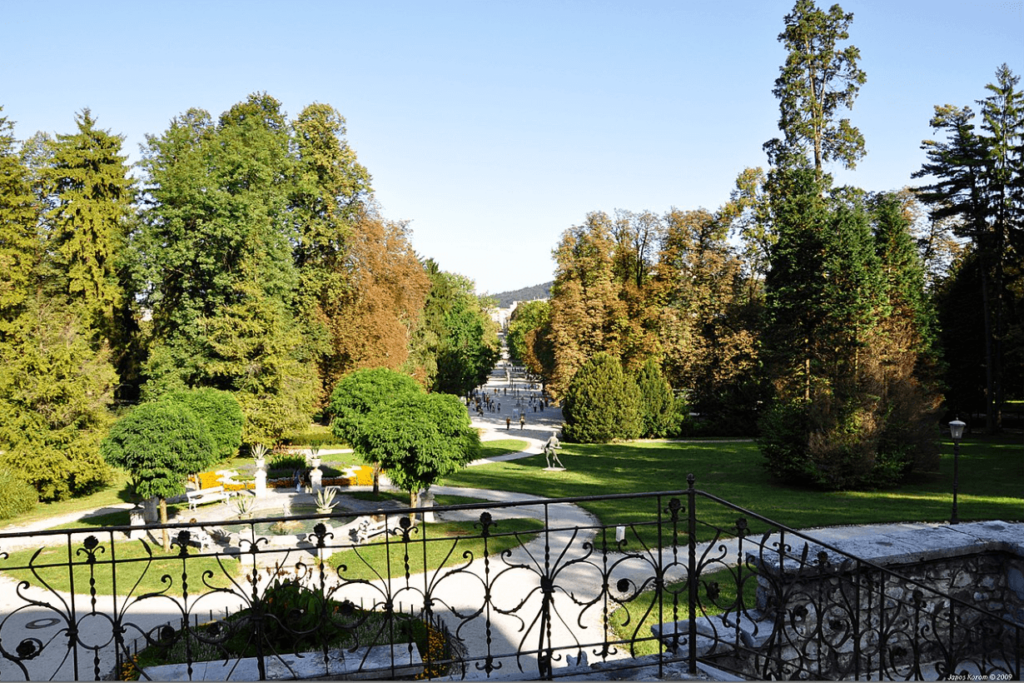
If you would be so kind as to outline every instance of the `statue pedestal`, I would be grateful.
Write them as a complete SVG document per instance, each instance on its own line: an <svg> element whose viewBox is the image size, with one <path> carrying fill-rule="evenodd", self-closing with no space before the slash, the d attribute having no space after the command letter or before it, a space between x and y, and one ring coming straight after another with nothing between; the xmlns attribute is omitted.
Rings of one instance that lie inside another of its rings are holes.
<svg viewBox="0 0 1024 683"><path fill-rule="evenodd" d="M267 486L266 482L267 478L267 472L263 469L257 469L255 473L255 487L254 494L256 498L267 497Z"/></svg>
<svg viewBox="0 0 1024 683"><path fill-rule="evenodd" d="M314 493L323 490L322 481L323 473L318 467L310 471L310 482L311 488Z"/></svg>
<svg viewBox="0 0 1024 683"><path fill-rule="evenodd" d="M154 497L148 499L143 502L143 519L145 523L157 523L159 520L158 499Z"/></svg>
<svg viewBox="0 0 1024 683"><path fill-rule="evenodd" d="M129 533L129 538L134 540L145 537L146 532L144 528L146 524L145 515L145 508L137 506L129 511L130 523L133 528Z"/></svg>
<svg viewBox="0 0 1024 683"><path fill-rule="evenodd" d="M428 491L421 492L418 498L418 507L425 508L432 508L435 504L434 495ZM421 513L422 521L425 522L435 522L435 513L431 510L426 510Z"/></svg>
<svg viewBox="0 0 1024 683"><path fill-rule="evenodd" d="M548 472L561 472L566 470L566 468L562 467L546 467L542 470Z"/></svg>

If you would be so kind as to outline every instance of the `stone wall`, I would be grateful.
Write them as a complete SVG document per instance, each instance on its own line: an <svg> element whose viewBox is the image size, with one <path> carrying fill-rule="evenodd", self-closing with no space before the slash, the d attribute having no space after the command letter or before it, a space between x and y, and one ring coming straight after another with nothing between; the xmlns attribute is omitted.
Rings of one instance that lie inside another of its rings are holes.
<svg viewBox="0 0 1024 683"><path fill-rule="evenodd" d="M993 522L954 528L935 525L914 525L883 538L829 539L829 547L808 545L779 558L777 545L772 552L751 553L747 560L758 568L758 631L769 634L752 653L726 647L723 664L754 677L841 679L854 677L919 678L923 666L940 675L965 671L1015 671L1024 656L1024 561L1022 525Z"/></svg>

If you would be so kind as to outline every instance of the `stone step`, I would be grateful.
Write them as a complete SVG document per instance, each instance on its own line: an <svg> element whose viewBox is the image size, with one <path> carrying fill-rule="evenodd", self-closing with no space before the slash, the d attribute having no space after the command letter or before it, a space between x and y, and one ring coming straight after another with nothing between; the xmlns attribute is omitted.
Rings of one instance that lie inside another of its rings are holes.
<svg viewBox="0 0 1024 683"><path fill-rule="evenodd" d="M771 621L762 617L759 612L751 610L740 614L730 613L696 618L698 656L704 654L718 644L716 651L721 651L723 645L731 647L736 643L737 632L739 639L739 646L749 649L758 649L770 636L774 627ZM689 633L689 620L665 623L651 627L652 633L668 647L672 646L672 640L677 637L682 644Z"/></svg>

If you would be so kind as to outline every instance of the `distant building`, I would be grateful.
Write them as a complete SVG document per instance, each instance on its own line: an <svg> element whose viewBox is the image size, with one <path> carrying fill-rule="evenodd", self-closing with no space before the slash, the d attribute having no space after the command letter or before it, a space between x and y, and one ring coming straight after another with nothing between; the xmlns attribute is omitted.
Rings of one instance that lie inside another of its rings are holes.
<svg viewBox="0 0 1024 683"><path fill-rule="evenodd" d="M508 324L511 319L514 312L520 303L528 303L534 301L548 301L547 297L534 299L524 301L513 301L509 307L505 308L496 308L490 310L491 319L499 325L503 330L507 330Z"/></svg>

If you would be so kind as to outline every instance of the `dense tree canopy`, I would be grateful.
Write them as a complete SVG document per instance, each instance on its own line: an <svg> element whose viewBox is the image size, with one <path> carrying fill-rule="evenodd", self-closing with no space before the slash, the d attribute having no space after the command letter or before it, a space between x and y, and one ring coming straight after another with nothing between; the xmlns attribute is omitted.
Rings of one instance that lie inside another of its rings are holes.
<svg viewBox="0 0 1024 683"><path fill-rule="evenodd" d="M244 416L237 400L231 393L211 388L200 388L173 392L165 396L162 400L182 405L191 411L202 422L213 441L216 460L226 460L236 456L242 442Z"/></svg>
<svg viewBox="0 0 1024 683"><path fill-rule="evenodd" d="M385 368L356 370L345 376L336 386L331 396L329 411L333 417L332 428L336 436L343 439L350 444L355 444L363 424L370 413L375 409L405 396L422 393L422 387L413 379L407 375Z"/></svg>
<svg viewBox="0 0 1024 683"><path fill-rule="evenodd" d="M18 319L12 335L0 348L0 450L4 451L0 461L35 486L43 500L60 499L88 492L110 480L110 472L99 453L99 445L113 420L109 410L116 379L107 346L94 351L85 323L70 309L40 296L27 301L27 309Z"/></svg>
<svg viewBox="0 0 1024 683"><path fill-rule="evenodd" d="M484 382L499 356L497 326L487 314L483 302L475 293L472 281L463 276L442 271L434 261L428 259L425 268L430 280L430 289L424 305L422 318L413 336L410 355L405 367L431 391L463 395Z"/></svg>
<svg viewBox="0 0 1024 683"><path fill-rule="evenodd" d="M984 403L987 430L991 432L1001 428L1000 414L1007 386L1015 387L1011 379L1024 379L1024 273L1020 265L1024 260L1024 145L1024 94L1018 89L1019 79L1004 63L996 72L996 82L985 86L991 95L979 102L982 115L982 132L978 134L972 121L975 115L969 106L937 105L930 125L947 136L945 140L926 140L921 144L929 159L914 176L932 178L933 182L918 188L918 197L929 206L932 220L953 219L953 231L969 241L976 267L958 272L977 276L977 289L982 302L985 382ZM952 383L963 384L963 378L951 378Z"/></svg>
<svg viewBox="0 0 1024 683"><path fill-rule="evenodd" d="M864 136L844 117L867 80L849 38L853 14L797 0L778 37L787 54L773 89L779 103L779 136L764 144L772 167L742 169L729 199L719 208L593 212L561 235L553 251L556 268L549 301L521 305L508 330L511 358L541 376L551 397L564 399L568 433L584 441L665 433L670 385L700 417L685 428L744 434L757 423L769 468L777 474L833 487L884 484L934 464L934 428L944 382L951 410L985 410L989 429L999 429L1001 407L1024 388L1024 114L1019 78L1003 64L976 104L938 105L931 122L939 137L921 144L927 156L917 189L873 194L854 187L835 187L825 168L832 162L852 170L865 153ZM294 119L267 93L254 93L219 116L189 108L146 141L137 169L128 167L120 135L102 129L89 109L77 114L72 131L15 139L12 122L0 117L0 463L51 499L83 493L109 479L98 448L112 421L112 405L180 403L183 396L231 396L231 416L216 449L225 458L243 443L272 442L334 411L336 430L355 444L373 410L401 397L411 413L400 439L387 443L381 413L373 443L412 491L463 461L473 444L451 453L440 446L441 433L462 440L462 427L437 428L439 416L454 426L454 405L421 392L463 394L485 381L499 353L495 327L471 280L416 255L407 223L386 218L374 197L370 173L348 144L345 118L328 104L309 104ZM401 379L385 396L349 394L360 405L342 406L330 392L384 368Z"/></svg>

